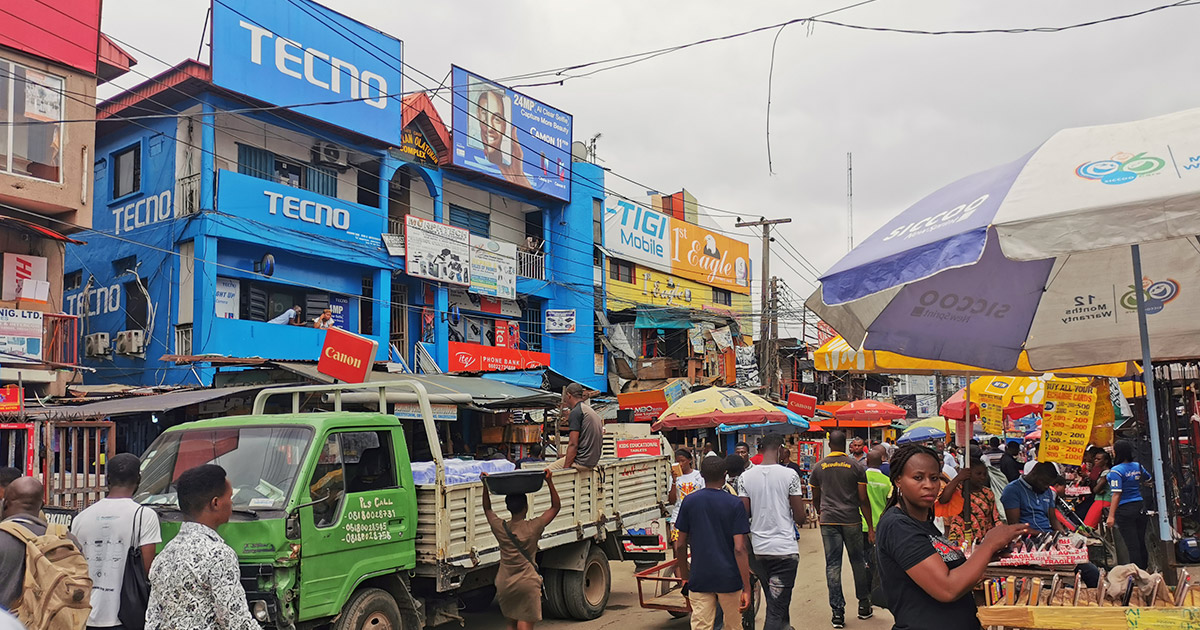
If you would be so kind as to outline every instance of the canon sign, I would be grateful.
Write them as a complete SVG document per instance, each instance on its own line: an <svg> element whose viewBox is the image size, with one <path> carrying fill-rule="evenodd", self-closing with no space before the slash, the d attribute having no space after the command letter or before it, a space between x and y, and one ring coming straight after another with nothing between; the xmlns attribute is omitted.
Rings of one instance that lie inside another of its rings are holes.
<svg viewBox="0 0 1200 630"><path fill-rule="evenodd" d="M213 82L222 87L277 105L334 102L329 105L294 108L299 112L367 136L400 144L401 124L400 100L394 96L401 92L402 42L310 0L219 0L213 3L213 35L212 52Z"/></svg>

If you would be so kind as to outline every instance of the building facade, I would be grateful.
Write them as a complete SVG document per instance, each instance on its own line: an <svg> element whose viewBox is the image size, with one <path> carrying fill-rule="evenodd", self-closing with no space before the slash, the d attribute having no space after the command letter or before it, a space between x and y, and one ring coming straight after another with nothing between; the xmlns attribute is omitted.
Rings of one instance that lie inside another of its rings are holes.
<svg viewBox="0 0 1200 630"><path fill-rule="evenodd" d="M64 245L74 240L69 236L92 226L92 166L94 151L95 92L97 85L123 74L136 62L100 32L100 1L47 0L13 4L0 13L0 250L3 254L3 279L0 286L0 383L24 385L25 389L42 395L63 393L79 362L78 320L64 313L63 286Z"/></svg>

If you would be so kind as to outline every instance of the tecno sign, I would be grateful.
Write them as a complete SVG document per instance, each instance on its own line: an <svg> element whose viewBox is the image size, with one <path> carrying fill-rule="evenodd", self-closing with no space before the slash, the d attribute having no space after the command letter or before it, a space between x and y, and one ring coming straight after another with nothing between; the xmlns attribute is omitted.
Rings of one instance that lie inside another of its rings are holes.
<svg viewBox="0 0 1200 630"><path fill-rule="evenodd" d="M293 108L298 112L368 136L399 144L402 124L400 108L402 45L400 41L310 0L216 0L213 4L213 34L212 51L213 83L272 104L292 106L309 103L333 104Z"/></svg>
<svg viewBox="0 0 1200 630"><path fill-rule="evenodd" d="M350 214L347 210L311 200L269 191L262 191L269 199L269 214L274 215L279 214L287 218L317 225L323 225L345 231L350 228Z"/></svg>

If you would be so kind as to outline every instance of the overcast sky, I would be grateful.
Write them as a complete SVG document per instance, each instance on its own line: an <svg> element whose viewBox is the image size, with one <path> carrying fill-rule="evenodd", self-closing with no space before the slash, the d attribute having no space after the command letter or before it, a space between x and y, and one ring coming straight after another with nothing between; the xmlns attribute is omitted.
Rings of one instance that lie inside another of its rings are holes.
<svg viewBox="0 0 1200 630"><path fill-rule="evenodd" d="M771 133L775 175L768 173L765 132L768 69L773 31L693 48L556 86L526 89L527 93L573 115L576 141L602 133L597 152L603 166L665 194L685 187L704 204L749 217L792 217L778 232L822 273L847 252L846 152L854 153L854 233L858 241L926 194L958 178L1020 157L1061 128L1134 120L1200 105L1194 42L1200 7L1183 7L1063 33L1010 35L922 36L856 31L825 25L787 27L779 39L775 65ZM802 17L850 4L853 0L766 2L609 0L591 3L508 0L499 2L324 0L324 4L404 40L405 62L441 80L453 63L494 79L668 46ZM1058 26L1135 12L1170 0L1012 0L1005 2L879 0L828 17L862 25L932 30ZM170 64L196 57L208 0L104 0L103 31ZM797 304L814 289L814 275L781 251L772 256L772 269L794 292ZM645 197L645 188L609 176L607 187L636 199ZM155 75L166 66L132 49L142 75ZM758 240L745 229L752 250L758 274ZM707 209L731 232L734 219ZM133 73L118 82L126 87L145 79ZM450 107L437 101L447 124ZM406 77L405 91L419 87Z"/></svg>

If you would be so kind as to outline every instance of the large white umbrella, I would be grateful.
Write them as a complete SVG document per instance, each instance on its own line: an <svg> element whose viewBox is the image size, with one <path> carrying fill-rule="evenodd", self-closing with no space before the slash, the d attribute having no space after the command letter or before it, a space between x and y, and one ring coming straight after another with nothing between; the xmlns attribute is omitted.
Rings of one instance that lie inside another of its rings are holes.
<svg viewBox="0 0 1200 630"><path fill-rule="evenodd" d="M807 304L856 347L1008 371L1015 369L1022 349L1034 370L1042 371L1138 359L1148 368L1153 360L1200 357L1200 168L1200 109L1196 109L1131 123L1063 130L1017 161L957 181L921 200L865 240L825 274ZM1157 412L1152 396L1148 400L1160 538L1170 540ZM1147 391L1153 391L1153 371L1144 370Z"/></svg>

